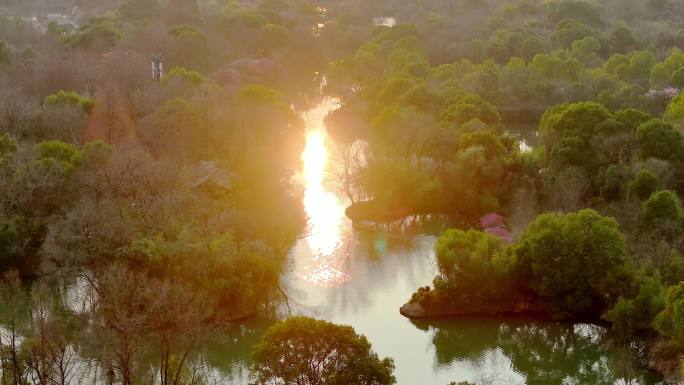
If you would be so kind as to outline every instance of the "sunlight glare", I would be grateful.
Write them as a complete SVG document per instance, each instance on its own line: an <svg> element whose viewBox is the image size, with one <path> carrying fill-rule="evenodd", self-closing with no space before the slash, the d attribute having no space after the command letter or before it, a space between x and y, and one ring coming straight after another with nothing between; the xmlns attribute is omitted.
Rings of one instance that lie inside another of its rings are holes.
<svg viewBox="0 0 684 385"><path fill-rule="evenodd" d="M307 192L311 190L323 190L324 175L327 162L327 151L325 147L323 132L319 131L314 131L307 134L306 146L302 155L302 159L304 164L304 170Z"/></svg>
<svg viewBox="0 0 684 385"><path fill-rule="evenodd" d="M323 125L323 117L327 111L314 111L314 116L307 120L307 129L306 146L302 154L305 187L304 205L308 218L308 234L306 240L311 253L311 259L299 274L304 280L323 286L332 286L346 281L350 278L342 269L346 258L339 250L342 243L342 228L344 221L344 206L342 201L332 192L326 190L325 183L325 177L329 159L328 151L326 145L326 134Z"/></svg>

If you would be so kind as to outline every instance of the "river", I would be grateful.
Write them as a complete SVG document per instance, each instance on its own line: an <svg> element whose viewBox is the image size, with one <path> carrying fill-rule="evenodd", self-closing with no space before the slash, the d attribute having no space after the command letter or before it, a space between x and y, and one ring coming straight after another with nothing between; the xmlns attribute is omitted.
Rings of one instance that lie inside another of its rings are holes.
<svg viewBox="0 0 684 385"><path fill-rule="evenodd" d="M324 128L323 118L336 104L328 98L304 114L307 139L300 178L305 186L304 204L308 217L307 233L290 250L288 267L282 277L282 286L289 299L289 309L281 315L301 314L349 325L368 338L378 355L394 358L397 385L446 385L452 382L469 381L479 384L499 385L608 384L656 384L658 379L647 371L638 353L640 347L622 348L613 341L605 328L588 324L565 324L529 319L462 318L425 322L413 322L400 315L398 309L419 286L429 285L435 275L436 263L433 248L440 226L430 231L393 230L366 232L355 231L344 213L346 202L331 175L335 167L332 146ZM207 348L207 360L232 384L247 384L250 350L273 320L254 320L241 326L228 338Z"/></svg>

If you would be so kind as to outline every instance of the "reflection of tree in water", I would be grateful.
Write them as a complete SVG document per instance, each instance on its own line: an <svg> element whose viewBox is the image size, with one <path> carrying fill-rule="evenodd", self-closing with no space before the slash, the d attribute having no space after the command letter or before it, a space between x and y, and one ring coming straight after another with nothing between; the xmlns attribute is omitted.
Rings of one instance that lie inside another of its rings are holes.
<svg viewBox="0 0 684 385"><path fill-rule="evenodd" d="M426 323L418 321L414 322L421 330L437 329L433 339L436 350L436 357L438 365L447 365L455 361L479 361L487 351L497 346L497 330L500 323L494 320L465 320L443 321L432 323Z"/></svg>
<svg viewBox="0 0 684 385"><path fill-rule="evenodd" d="M7 381L9 376L2 372L6 367L8 357L15 353L19 359L12 365L12 379L19 378L21 383L29 383L29 377L36 375L38 367L46 380L31 381L43 384L100 384L109 381L109 375L114 376L109 363L114 361L110 355L105 355L104 349L119 349L117 340L96 332L94 324L89 318L98 310L87 305L94 302L92 289L83 286L79 276L73 277L60 276L54 278L46 276L31 282L25 282L22 286L5 284L0 280L0 362L0 377ZM188 351L187 361L184 368L190 373L211 383L247 384L252 350L267 328L276 321L272 318L237 321L228 327L212 330L212 335L202 335L195 341L179 341L185 346L202 346L197 350ZM160 343L148 332L135 340L135 353L130 364L132 375L135 379L156 378L160 375ZM197 313L190 308L189 314ZM98 299L98 306L103 306Z"/></svg>
<svg viewBox="0 0 684 385"><path fill-rule="evenodd" d="M250 319L243 322L239 322L224 330L222 334L215 340L205 345L203 349L203 356L209 366L219 371L221 379L228 380L228 384L239 384L244 383L248 380L249 370L251 363L251 356L253 347L259 342L266 330L276 322L274 319Z"/></svg>
<svg viewBox="0 0 684 385"><path fill-rule="evenodd" d="M356 244L351 247L351 253L348 259L348 272L352 277L350 281L328 290L324 309L319 309L325 314L353 314L364 311L370 307L377 306L372 302L377 301L377 293L382 293L387 285L394 285L398 282L415 282L419 285L428 285L435 272L426 272L426 267L434 242L433 238L423 237L414 238L378 233L376 234L358 234L355 240ZM390 306L395 307L409 298L410 293L406 293L405 297L398 298Z"/></svg>
<svg viewBox="0 0 684 385"><path fill-rule="evenodd" d="M460 362L480 363L484 362L483 357L499 348L510 360L513 370L523 375L527 385L578 384L606 385L611 384L657 384L656 378L646 370L630 348L614 348L612 340L605 330L599 326L562 324L516 319L502 323L494 319L461 319L426 323L414 322L422 330L435 329L433 341L436 349L436 358L439 365L447 365Z"/></svg>
<svg viewBox="0 0 684 385"><path fill-rule="evenodd" d="M589 333L579 331L571 325L547 324L529 324L527 325L502 325L499 329L499 344L518 370L526 374L529 385L556 383L560 384L564 382L586 384L613 384L615 379L607 365L607 351L603 337L604 330L597 327L592 329Z"/></svg>

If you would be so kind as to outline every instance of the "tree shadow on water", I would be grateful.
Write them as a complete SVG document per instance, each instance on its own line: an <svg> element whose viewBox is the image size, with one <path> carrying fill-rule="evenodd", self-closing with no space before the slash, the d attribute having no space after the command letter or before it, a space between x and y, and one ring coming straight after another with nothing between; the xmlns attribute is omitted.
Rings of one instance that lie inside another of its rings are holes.
<svg viewBox="0 0 684 385"><path fill-rule="evenodd" d="M661 380L653 373L646 369L641 358L634 350L613 340L605 328L596 325L584 324L555 323L536 319L515 317L495 318L470 317L466 318L425 321L413 321L415 327L432 333L437 364L443 367L463 362L478 367L489 364L484 358L499 350L510 360L511 369L525 377L526 385L577 384L611 385L616 384L656 384Z"/></svg>

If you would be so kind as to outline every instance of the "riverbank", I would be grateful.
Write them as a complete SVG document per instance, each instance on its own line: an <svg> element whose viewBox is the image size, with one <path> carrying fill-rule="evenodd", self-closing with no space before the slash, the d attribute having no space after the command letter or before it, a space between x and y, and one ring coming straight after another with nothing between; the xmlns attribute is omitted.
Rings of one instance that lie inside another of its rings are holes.
<svg viewBox="0 0 684 385"><path fill-rule="evenodd" d="M531 316L545 318L549 318L545 311L529 303L515 302L509 304L472 304L461 306L438 307L426 309L421 303L408 302L400 307L399 312L405 317L411 319L425 319L480 315L485 316L504 316L502 315Z"/></svg>
<svg viewBox="0 0 684 385"><path fill-rule="evenodd" d="M429 287L420 287L410 300L399 308L400 314L414 322L434 322L438 320L457 320L483 317L487 319L505 320L511 318L523 317L540 321L556 321L549 308L539 301L532 297L510 296L516 299L508 301L502 300L480 301L464 300L458 301L444 293ZM684 353L676 343L659 338L643 336L639 339L645 348L643 352L648 368L662 378L665 384L679 384L684 376ZM607 324L599 319L578 319L572 318L560 323L573 325L579 323L585 323L610 328Z"/></svg>
<svg viewBox="0 0 684 385"><path fill-rule="evenodd" d="M353 203L345 209L345 215L355 223L368 222L387 223L395 221L414 215L419 215L433 213L431 210L420 210L410 207L394 205L394 206L386 204L377 200L371 200Z"/></svg>
<svg viewBox="0 0 684 385"><path fill-rule="evenodd" d="M519 315L531 316L551 319L550 313L545 305L531 296L522 296L516 295L514 301L507 298L499 300L478 301L464 296L460 299L456 299L446 293L426 287L420 287L408 302L401 306L399 311L404 316L410 319L424 319L479 315L486 316Z"/></svg>

